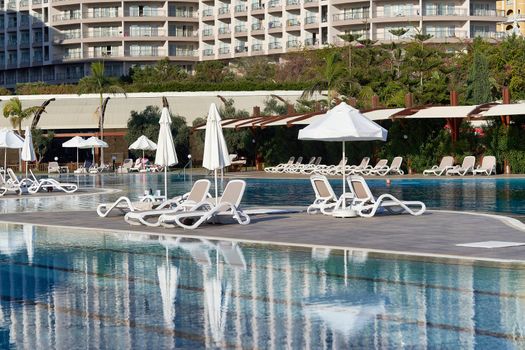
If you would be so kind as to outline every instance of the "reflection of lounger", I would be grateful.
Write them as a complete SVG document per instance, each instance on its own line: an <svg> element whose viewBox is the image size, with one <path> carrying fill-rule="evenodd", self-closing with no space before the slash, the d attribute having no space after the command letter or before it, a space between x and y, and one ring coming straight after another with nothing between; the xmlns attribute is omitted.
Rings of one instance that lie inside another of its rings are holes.
<svg viewBox="0 0 525 350"><path fill-rule="evenodd" d="M191 241L183 241L182 237L174 238L165 236L159 238L160 242L164 245L168 247L175 248L179 248L187 252L192 258L196 262L200 265L205 266L211 266L211 261L209 253L212 248L213 248L213 244L205 239L195 239Z"/></svg>
<svg viewBox="0 0 525 350"><path fill-rule="evenodd" d="M240 268L245 271L247 267L245 259L241 249L236 242L220 241L217 244L217 248L223 257L226 264L232 267L236 268Z"/></svg>

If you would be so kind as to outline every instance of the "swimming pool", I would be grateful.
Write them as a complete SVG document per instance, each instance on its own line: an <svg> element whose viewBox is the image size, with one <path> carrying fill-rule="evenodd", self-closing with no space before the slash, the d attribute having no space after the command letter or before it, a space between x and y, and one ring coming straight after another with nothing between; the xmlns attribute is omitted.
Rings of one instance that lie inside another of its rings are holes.
<svg viewBox="0 0 525 350"><path fill-rule="evenodd" d="M504 213L518 215L525 215L525 178L453 178L430 178L426 179L393 179L388 186L385 180L366 179L374 194L389 193L407 200L423 200L429 208L440 209ZM81 186L94 187L103 187L121 189L121 193L91 198L85 197L71 205L71 198L65 199L57 198L53 199L43 198L36 201L32 199L18 204L8 204L0 203L0 212L26 210L46 210L50 207L66 210L93 208L101 201L114 199L123 194L136 197L146 190L163 188L163 174L131 174L127 175L82 176L62 176L63 181L78 181ZM314 195L309 179L264 179L246 178L248 184L243 203L249 206L307 206L313 201ZM185 180L176 174L170 174L169 193L174 196L188 191L192 184L188 176ZM343 190L341 180L334 178L331 182L337 194ZM193 177L194 180L201 177Z"/></svg>
<svg viewBox="0 0 525 350"><path fill-rule="evenodd" d="M369 349L420 348L460 348L503 349L524 348L525 342L525 269L515 266L484 265L468 263L409 260L357 251L293 248L237 243L120 234L15 225L0 225L0 348L43 348L72 349L95 348L129 349L220 348L365 348Z"/></svg>

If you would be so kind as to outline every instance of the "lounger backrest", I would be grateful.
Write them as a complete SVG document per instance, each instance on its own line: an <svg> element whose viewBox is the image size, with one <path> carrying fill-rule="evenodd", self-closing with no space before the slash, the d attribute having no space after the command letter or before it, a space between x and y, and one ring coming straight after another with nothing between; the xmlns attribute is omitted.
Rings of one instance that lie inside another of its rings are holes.
<svg viewBox="0 0 525 350"><path fill-rule="evenodd" d="M316 159L314 164L316 165L316 166L320 164L322 160L322 157L317 157L317 159Z"/></svg>
<svg viewBox="0 0 525 350"><path fill-rule="evenodd" d="M491 170L495 167L496 163L496 158L493 156L484 156L482 161L481 168L482 169Z"/></svg>
<svg viewBox="0 0 525 350"><path fill-rule="evenodd" d="M350 176L347 178L347 182L354 197L360 201L364 201L373 200L373 195L370 190L366 182L363 177L359 176Z"/></svg>
<svg viewBox="0 0 525 350"><path fill-rule="evenodd" d="M34 181L38 182L38 180L34 174L32 170L33 169L29 169L29 172L31 176Z"/></svg>
<svg viewBox="0 0 525 350"><path fill-rule="evenodd" d="M370 158L368 157L364 157L358 167L359 169L363 169L367 167L370 161Z"/></svg>
<svg viewBox="0 0 525 350"><path fill-rule="evenodd" d="M291 157L290 157L287 164L290 165L294 163L295 159L295 157L293 156Z"/></svg>
<svg viewBox="0 0 525 350"><path fill-rule="evenodd" d="M296 163L294 164L298 165L302 163L303 158L301 155L299 158L298 156Z"/></svg>
<svg viewBox="0 0 525 350"><path fill-rule="evenodd" d="M317 199L329 199L331 198L335 199L337 198L332 188L327 179L325 175L312 175L310 178L315 194Z"/></svg>
<svg viewBox="0 0 525 350"><path fill-rule="evenodd" d="M379 160L374 168L375 169L379 169L387 165L388 164L388 160L386 159L382 159L380 160Z"/></svg>
<svg viewBox="0 0 525 350"><path fill-rule="evenodd" d="M348 157L345 157L341 159L338 165L338 167L341 167L346 165L348 161Z"/></svg>
<svg viewBox="0 0 525 350"><path fill-rule="evenodd" d="M17 184L19 183L19 179L18 178L14 172L11 168L7 168L8 174L10 178L13 182L13 183Z"/></svg>
<svg viewBox="0 0 525 350"><path fill-rule="evenodd" d="M470 168L475 166L475 157L473 156L468 156L464 158L461 168L464 169Z"/></svg>
<svg viewBox="0 0 525 350"><path fill-rule="evenodd" d="M48 169L59 169L59 165L58 162L49 162L48 167Z"/></svg>
<svg viewBox="0 0 525 350"><path fill-rule="evenodd" d="M220 197L219 204L225 202L230 203L238 207L243 197L244 191L245 191L246 183L244 180L230 180L226 186L223 193L221 199Z"/></svg>
<svg viewBox="0 0 525 350"><path fill-rule="evenodd" d="M204 179L200 179L195 182L187 198L187 200L197 203L201 202L206 199L206 197L209 191L210 185L211 184L209 180Z"/></svg>
<svg viewBox="0 0 525 350"><path fill-rule="evenodd" d="M237 158L237 154L229 154L229 158L230 162L235 160Z"/></svg>
<svg viewBox="0 0 525 350"><path fill-rule="evenodd" d="M310 165L314 164L315 160L316 162L316 157L311 157L308 163L308 165Z"/></svg>
<svg viewBox="0 0 525 350"><path fill-rule="evenodd" d="M131 159L125 159L122 166L124 168L131 168L133 165L133 160Z"/></svg>
<svg viewBox="0 0 525 350"><path fill-rule="evenodd" d="M444 156L441 161L439 167L439 169L443 169L448 167L452 167L454 163L454 160L452 156Z"/></svg>
<svg viewBox="0 0 525 350"><path fill-rule="evenodd" d="M401 157L396 157L392 160L391 167L389 167L393 170L399 170L402 164L403 158Z"/></svg>

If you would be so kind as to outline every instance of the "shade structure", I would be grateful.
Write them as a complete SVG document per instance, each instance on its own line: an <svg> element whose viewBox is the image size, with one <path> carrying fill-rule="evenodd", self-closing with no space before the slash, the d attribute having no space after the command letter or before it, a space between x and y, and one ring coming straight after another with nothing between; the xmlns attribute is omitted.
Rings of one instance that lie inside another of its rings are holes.
<svg viewBox="0 0 525 350"><path fill-rule="evenodd" d="M98 147L99 148L106 148L109 146L108 145L105 141L101 140L94 136L92 136L84 141L83 145L79 147L85 149L90 148L92 149L93 159L93 164L95 164L95 157L93 149Z"/></svg>
<svg viewBox="0 0 525 350"><path fill-rule="evenodd" d="M84 144L86 140L79 136L76 136L71 139L67 141L62 144L62 147L67 148L76 148L76 156L77 170L79 166L79 154L78 149L82 147Z"/></svg>
<svg viewBox="0 0 525 350"><path fill-rule="evenodd" d="M218 200L217 175L217 170L229 166L231 163L227 146L223 133L220 114L215 104L213 102L210 106L207 118L204 147L203 160L203 167L214 172L215 193L216 203Z"/></svg>
<svg viewBox="0 0 525 350"><path fill-rule="evenodd" d="M152 141L144 135L141 135L136 141L132 143L129 147L130 150L142 150L142 157L144 160L144 152L147 151L152 151L157 149L157 145Z"/></svg>
<svg viewBox="0 0 525 350"><path fill-rule="evenodd" d="M24 143L24 139L19 135L12 130L3 127L0 131L0 148L4 148L4 169L7 169L6 152L8 148L13 149L22 149Z"/></svg>
<svg viewBox="0 0 525 350"><path fill-rule="evenodd" d="M26 162L26 177L27 179L28 171L28 162L32 162L36 160L36 157L32 139L31 129L28 125L25 129L25 138L24 143L22 148L21 159Z"/></svg>
<svg viewBox="0 0 525 350"><path fill-rule="evenodd" d="M342 158L345 159L345 141L368 141L377 140L386 141L387 137L387 130L376 123L370 120L358 110L343 102L332 109L328 111L324 117L321 117L299 131L298 139L303 140L334 141L342 142ZM343 197L345 194L345 180L346 176L344 166L343 168ZM345 208L345 202L343 199L343 211Z"/></svg>
<svg viewBox="0 0 525 350"><path fill-rule="evenodd" d="M167 168L178 163L178 160L172 135L171 130L171 117L168 108L164 107L162 110L161 116L159 122L160 126L155 160L155 164L159 165L164 167L164 193L167 199L168 198L167 183Z"/></svg>

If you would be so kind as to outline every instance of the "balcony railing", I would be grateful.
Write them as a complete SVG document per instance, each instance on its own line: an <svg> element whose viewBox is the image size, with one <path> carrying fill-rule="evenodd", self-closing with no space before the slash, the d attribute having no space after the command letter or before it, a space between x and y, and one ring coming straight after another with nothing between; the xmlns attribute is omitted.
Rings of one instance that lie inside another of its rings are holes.
<svg viewBox="0 0 525 350"><path fill-rule="evenodd" d="M300 26L300 21L296 19L290 19L288 20L287 21L287 27L293 27Z"/></svg>
<svg viewBox="0 0 525 350"><path fill-rule="evenodd" d="M268 2L268 6L269 8L273 8L280 7L281 5L281 1L279 0L272 0Z"/></svg>
<svg viewBox="0 0 525 350"><path fill-rule="evenodd" d="M213 9L204 9L202 13L204 18L205 17L213 16Z"/></svg>
<svg viewBox="0 0 525 350"><path fill-rule="evenodd" d="M318 3L319 0L304 0L304 3L307 4Z"/></svg>
<svg viewBox="0 0 525 350"><path fill-rule="evenodd" d="M103 31L93 31L85 33L83 34L84 38L103 38L108 37L106 38L113 37L122 37L122 31L118 30L107 30Z"/></svg>
<svg viewBox="0 0 525 350"><path fill-rule="evenodd" d="M235 49L235 53L247 53L248 51L248 47L246 46L236 46Z"/></svg>
<svg viewBox="0 0 525 350"><path fill-rule="evenodd" d="M504 39L507 35L507 33L505 32L495 32L487 31L489 32L481 31L472 31L471 34L472 38L480 37L486 39Z"/></svg>
<svg viewBox="0 0 525 350"><path fill-rule="evenodd" d="M7 43L8 50L10 48L16 48L18 47L18 43L17 41L13 41L9 40Z"/></svg>
<svg viewBox="0 0 525 350"><path fill-rule="evenodd" d="M43 57L41 56L33 56L33 63L39 63L43 62Z"/></svg>
<svg viewBox="0 0 525 350"><path fill-rule="evenodd" d="M219 54L222 55L229 54L230 52L230 48L228 47L223 47L219 48Z"/></svg>
<svg viewBox="0 0 525 350"><path fill-rule="evenodd" d="M213 30L211 29L203 29L202 32L202 36L205 37L213 36Z"/></svg>
<svg viewBox="0 0 525 350"><path fill-rule="evenodd" d="M80 52L70 52L72 53L67 53L61 56L57 56L58 59L66 60L77 59L81 59L82 57L82 53Z"/></svg>
<svg viewBox="0 0 525 350"><path fill-rule="evenodd" d="M495 17L504 17L505 15L505 11L503 10L498 10L492 9L494 10L478 9L471 9L470 14L471 12L471 16L476 16Z"/></svg>
<svg viewBox="0 0 525 350"><path fill-rule="evenodd" d="M261 44L253 44L252 47L252 51L254 52L258 52L263 50L263 45Z"/></svg>
<svg viewBox="0 0 525 350"><path fill-rule="evenodd" d="M251 27L252 30L255 31L259 30L263 30L263 26L262 23L253 23Z"/></svg>
<svg viewBox="0 0 525 350"><path fill-rule="evenodd" d="M252 3L251 8L253 11L256 10L260 10L264 9L264 4L254 3Z"/></svg>
<svg viewBox="0 0 525 350"><path fill-rule="evenodd" d="M172 37L185 38L196 38L198 37L198 33L196 32L192 32L180 30L169 30L168 35L168 36Z"/></svg>
<svg viewBox="0 0 525 350"><path fill-rule="evenodd" d="M272 42L268 44L268 49L271 50L278 49L282 49L282 44L279 42Z"/></svg>
<svg viewBox="0 0 525 350"><path fill-rule="evenodd" d="M27 39L21 39L20 44L20 46L26 46L30 44L29 38L25 38Z"/></svg>
<svg viewBox="0 0 525 350"><path fill-rule="evenodd" d="M468 14L467 10L465 9L458 8L454 7L445 7L443 8L427 8L423 10L423 15L426 16L467 16Z"/></svg>
<svg viewBox="0 0 525 350"><path fill-rule="evenodd" d="M177 10L177 9L174 11L170 11L169 10L168 15L172 17L193 18L197 18L199 13L191 11Z"/></svg>
<svg viewBox="0 0 525 350"><path fill-rule="evenodd" d="M76 32L63 33L62 35L61 35L64 41L65 40L76 39L80 39L81 35L80 36L80 31Z"/></svg>
<svg viewBox="0 0 525 350"><path fill-rule="evenodd" d="M203 55L204 56L213 56L214 54L213 49L205 49L202 51Z"/></svg>
<svg viewBox="0 0 525 350"><path fill-rule="evenodd" d="M305 23L306 25L310 24L314 24L318 23L318 20L316 16L309 16L305 18Z"/></svg>
<svg viewBox="0 0 525 350"><path fill-rule="evenodd" d="M14 1L9 1L7 4L7 8L10 9L14 10L15 8L16 10L16 2Z"/></svg>
<svg viewBox="0 0 525 350"><path fill-rule="evenodd" d="M235 34L236 33L242 33L247 32L247 27L244 25L238 25L234 27Z"/></svg>
<svg viewBox="0 0 525 350"><path fill-rule="evenodd" d="M282 23L278 21L271 21L273 22L269 22L269 29L277 28L281 28L282 27Z"/></svg>
<svg viewBox="0 0 525 350"><path fill-rule="evenodd" d="M171 56L179 56L194 57L197 55L195 50L183 49L176 49L175 51L171 50L170 53Z"/></svg>
<svg viewBox="0 0 525 350"><path fill-rule="evenodd" d="M449 28L444 28L442 29L425 29L423 33L431 35L434 38L442 39L445 38L466 38L466 33L468 33L464 30L460 30L456 29L453 30Z"/></svg>
<svg viewBox="0 0 525 350"><path fill-rule="evenodd" d="M122 57L122 52L119 50L110 50L112 51L98 52L89 52L84 54L84 57L91 58L98 58L117 57Z"/></svg>
<svg viewBox="0 0 525 350"><path fill-rule="evenodd" d="M246 5L245 5L240 4L235 6L234 11L236 13L242 13L247 12L248 8Z"/></svg>
<svg viewBox="0 0 525 350"><path fill-rule="evenodd" d="M306 47L317 46L319 42L320 41L316 38L317 39L312 38L309 38L305 39L304 43Z"/></svg>
<svg viewBox="0 0 525 350"><path fill-rule="evenodd" d="M231 32L230 28L226 27L222 27L218 29L218 31L219 35L226 34L230 34Z"/></svg>
<svg viewBox="0 0 525 350"><path fill-rule="evenodd" d="M126 37L153 37L164 36L164 32L165 33L163 29L155 28L139 28L141 29L137 29L126 31L125 34Z"/></svg>
<svg viewBox="0 0 525 350"><path fill-rule="evenodd" d="M218 9L218 14L221 15L228 14L230 12L229 7L222 7Z"/></svg>
<svg viewBox="0 0 525 350"><path fill-rule="evenodd" d="M42 0L32 0L32 4L34 5L38 5L42 4Z"/></svg>
<svg viewBox="0 0 525 350"><path fill-rule="evenodd" d="M164 50L160 49L156 47L149 47L151 48L146 48L132 49L126 50L125 55L131 57L159 57L164 56Z"/></svg>
<svg viewBox="0 0 525 350"><path fill-rule="evenodd" d="M85 18L98 18L102 19L107 18L116 18L120 17L120 11L116 11L118 12L110 13L105 13L91 12L87 12L83 13L82 17Z"/></svg>
<svg viewBox="0 0 525 350"><path fill-rule="evenodd" d="M74 13L67 13L56 15L53 16L53 21L56 22L63 21L80 19L81 18L81 14L80 12L76 12Z"/></svg>
<svg viewBox="0 0 525 350"><path fill-rule="evenodd" d="M287 6L291 6L298 5L300 4L299 0L287 0L286 3Z"/></svg>
<svg viewBox="0 0 525 350"><path fill-rule="evenodd" d="M396 11L391 9L386 11L384 9L380 8L376 10L376 17L392 18L401 17L407 17L420 16L420 14L419 10L411 8L412 9L401 9Z"/></svg>
<svg viewBox="0 0 525 350"><path fill-rule="evenodd" d="M156 9L152 9L148 11L139 12L133 11L126 11L125 13L125 17L150 17L165 16L165 11Z"/></svg>
<svg viewBox="0 0 525 350"><path fill-rule="evenodd" d="M19 6L22 7L27 7L29 5L29 1L27 0L22 0L19 2Z"/></svg>
<svg viewBox="0 0 525 350"><path fill-rule="evenodd" d="M291 40L287 41L287 45L286 43L287 48L296 48L300 47L300 42L296 40Z"/></svg>
<svg viewBox="0 0 525 350"><path fill-rule="evenodd" d="M350 13L342 13L333 15L333 21L336 22L345 21L349 20L364 19L369 18L369 11L370 10L367 9L360 11L354 11Z"/></svg>

